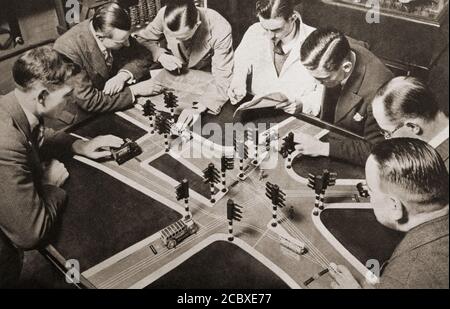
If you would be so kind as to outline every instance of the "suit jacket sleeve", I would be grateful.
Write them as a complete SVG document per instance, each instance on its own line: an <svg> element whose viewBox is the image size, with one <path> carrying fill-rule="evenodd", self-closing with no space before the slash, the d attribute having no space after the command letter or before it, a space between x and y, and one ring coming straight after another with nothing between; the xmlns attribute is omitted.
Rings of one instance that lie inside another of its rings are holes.
<svg viewBox="0 0 450 309"><path fill-rule="evenodd" d="M46 128L44 134L44 143L40 149L40 157L42 161L47 161L56 158L60 159L70 157L73 155L72 148L73 143L78 139L68 134L63 131L55 131L49 128Z"/></svg>
<svg viewBox="0 0 450 309"><path fill-rule="evenodd" d="M77 47L70 44L64 44L64 40L61 39L56 41L53 48L57 51L65 56L81 68L81 72L69 80L69 84L74 87L74 98L76 103L82 110L95 113L110 112L122 110L131 106L134 100L131 90L127 87L122 92L112 96L106 95L99 89L95 88L86 70L82 68L85 66L80 56L81 52L77 51Z"/></svg>
<svg viewBox="0 0 450 309"><path fill-rule="evenodd" d="M38 189L40 179L34 179L33 169L37 168L29 163L29 149L26 141L17 134L9 130L8 134L9 140L4 143L0 149L0 169L3 180L0 185L0 227L6 236L18 247L24 249L33 249L39 246L48 236L58 218L58 214L66 199L66 195L65 191L57 187L45 185ZM10 138L13 135L14 139Z"/></svg>
<svg viewBox="0 0 450 309"><path fill-rule="evenodd" d="M161 54L168 53L168 50L160 47L160 41L164 39L163 25L165 8L164 8L159 11L157 15L151 23L144 29L140 31L136 34L136 38L138 42L147 48L151 52L153 61L157 62Z"/></svg>
<svg viewBox="0 0 450 309"><path fill-rule="evenodd" d="M214 54L212 58L212 73L215 79L216 84L221 95L227 100L228 98L227 92L229 88L233 72L234 60L234 51L233 46L232 31L231 26L227 23L228 24L221 25L220 29L216 29L219 33L217 40L214 47Z"/></svg>
<svg viewBox="0 0 450 309"><path fill-rule="evenodd" d="M125 70L131 73L136 81L139 81L150 78L150 69L152 62L152 56L148 49L147 49L136 41L136 40L130 37L130 46L125 48L120 49L117 53L118 66L120 70ZM116 59L116 56L113 58Z"/></svg>
<svg viewBox="0 0 450 309"><path fill-rule="evenodd" d="M134 97L129 87L127 87L121 92L111 96L104 94L102 90L95 88L86 71L83 70L69 81L74 89L74 97L76 102L80 108L88 112L97 113L120 111L128 108L132 106L134 102Z"/></svg>
<svg viewBox="0 0 450 309"><path fill-rule="evenodd" d="M252 47L252 42L255 41L255 34L252 32L255 32L257 25L253 25L248 29L236 50L235 54L234 63L234 70L232 82L233 85L246 85L247 77L251 73L252 69L252 60L254 56L254 51Z"/></svg>
<svg viewBox="0 0 450 309"><path fill-rule="evenodd" d="M380 129L373 115L371 104L369 102L367 109L367 115L364 127L364 140L349 139L333 133L330 133L329 139L330 147L330 157L337 158L357 165L364 166L369 156L374 145L384 140L384 138L380 132Z"/></svg>
<svg viewBox="0 0 450 309"><path fill-rule="evenodd" d="M212 30L213 34L212 45L213 53L211 61L211 72L214 79L214 95L217 99L209 101L207 105L210 113L215 114L219 114L223 106L228 100L228 91L233 73L234 59L234 53L231 26L225 21L218 26L216 25Z"/></svg>

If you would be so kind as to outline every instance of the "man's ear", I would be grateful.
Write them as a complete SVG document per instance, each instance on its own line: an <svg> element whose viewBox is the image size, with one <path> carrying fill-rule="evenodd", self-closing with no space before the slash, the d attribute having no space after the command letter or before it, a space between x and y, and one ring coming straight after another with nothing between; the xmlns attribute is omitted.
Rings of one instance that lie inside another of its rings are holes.
<svg viewBox="0 0 450 309"><path fill-rule="evenodd" d="M342 66L342 67L344 71L344 72L349 73L351 72L353 67L353 63L350 61L345 61Z"/></svg>
<svg viewBox="0 0 450 309"><path fill-rule="evenodd" d="M420 125L411 122L407 122L405 126L409 128L414 134L419 136L423 134L423 130Z"/></svg>
<svg viewBox="0 0 450 309"><path fill-rule="evenodd" d="M105 35L101 33L97 32L96 31L95 35L98 40L103 41L105 37Z"/></svg>
<svg viewBox="0 0 450 309"><path fill-rule="evenodd" d="M392 206L391 210L392 218L393 219L397 222L398 222L405 218L403 217L405 216L404 209L405 209L401 200L397 198L391 196Z"/></svg>
<svg viewBox="0 0 450 309"><path fill-rule="evenodd" d="M46 99L47 98L49 94L48 90L44 89L41 89L39 93L37 99L39 104L40 104L45 107L45 103Z"/></svg>

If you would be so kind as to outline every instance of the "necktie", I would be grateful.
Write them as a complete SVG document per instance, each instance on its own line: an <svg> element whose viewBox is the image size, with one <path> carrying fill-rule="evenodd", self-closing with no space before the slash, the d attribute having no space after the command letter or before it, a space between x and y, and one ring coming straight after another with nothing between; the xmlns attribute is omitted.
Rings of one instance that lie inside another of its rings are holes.
<svg viewBox="0 0 450 309"><path fill-rule="evenodd" d="M186 48L186 45L180 42L178 45L179 52L183 59L182 59L185 64L189 63L190 54L190 50Z"/></svg>
<svg viewBox="0 0 450 309"><path fill-rule="evenodd" d="M38 148L39 148L43 145L44 141L44 136L45 128L42 122L41 122L33 129L32 133L32 137L33 141Z"/></svg>
<svg viewBox="0 0 450 309"><path fill-rule="evenodd" d="M341 95L342 89L342 87L343 86L339 85L333 88L327 88L325 94L324 103L322 107L322 110L321 119L329 123L334 123L336 110L338 101Z"/></svg>
<svg viewBox="0 0 450 309"><path fill-rule="evenodd" d="M288 59L289 53L288 54L283 51L282 47L282 43L280 40L278 43L274 44L274 64L278 75L280 75L284 65L287 59Z"/></svg>
<svg viewBox="0 0 450 309"><path fill-rule="evenodd" d="M103 53L104 55L106 64L109 70L111 70L113 66L113 58L111 52L107 50L106 49Z"/></svg>
<svg viewBox="0 0 450 309"><path fill-rule="evenodd" d="M282 42L281 40L279 41L275 44L274 45L274 52L279 55L285 55L285 53L282 47Z"/></svg>

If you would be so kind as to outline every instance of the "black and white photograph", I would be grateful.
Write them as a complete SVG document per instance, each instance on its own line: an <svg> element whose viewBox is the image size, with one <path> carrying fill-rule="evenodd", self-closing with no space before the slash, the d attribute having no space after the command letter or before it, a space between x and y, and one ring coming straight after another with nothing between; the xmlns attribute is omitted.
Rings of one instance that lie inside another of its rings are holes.
<svg viewBox="0 0 450 309"><path fill-rule="evenodd" d="M203 308L215 304L276 304L278 290L420 289L449 290L449 0L0 0L0 290L137 289L172 292L167 304L194 304Z"/></svg>

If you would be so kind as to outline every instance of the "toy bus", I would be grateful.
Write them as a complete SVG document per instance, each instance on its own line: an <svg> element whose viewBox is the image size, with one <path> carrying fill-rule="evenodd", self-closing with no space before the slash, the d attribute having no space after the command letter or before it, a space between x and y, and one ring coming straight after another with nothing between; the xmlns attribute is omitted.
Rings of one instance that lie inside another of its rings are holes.
<svg viewBox="0 0 450 309"><path fill-rule="evenodd" d="M191 235L197 233L198 229L198 225L191 219L186 220L182 219L169 226L161 231L161 239L163 243L168 249L172 249L176 247L179 243Z"/></svg>

